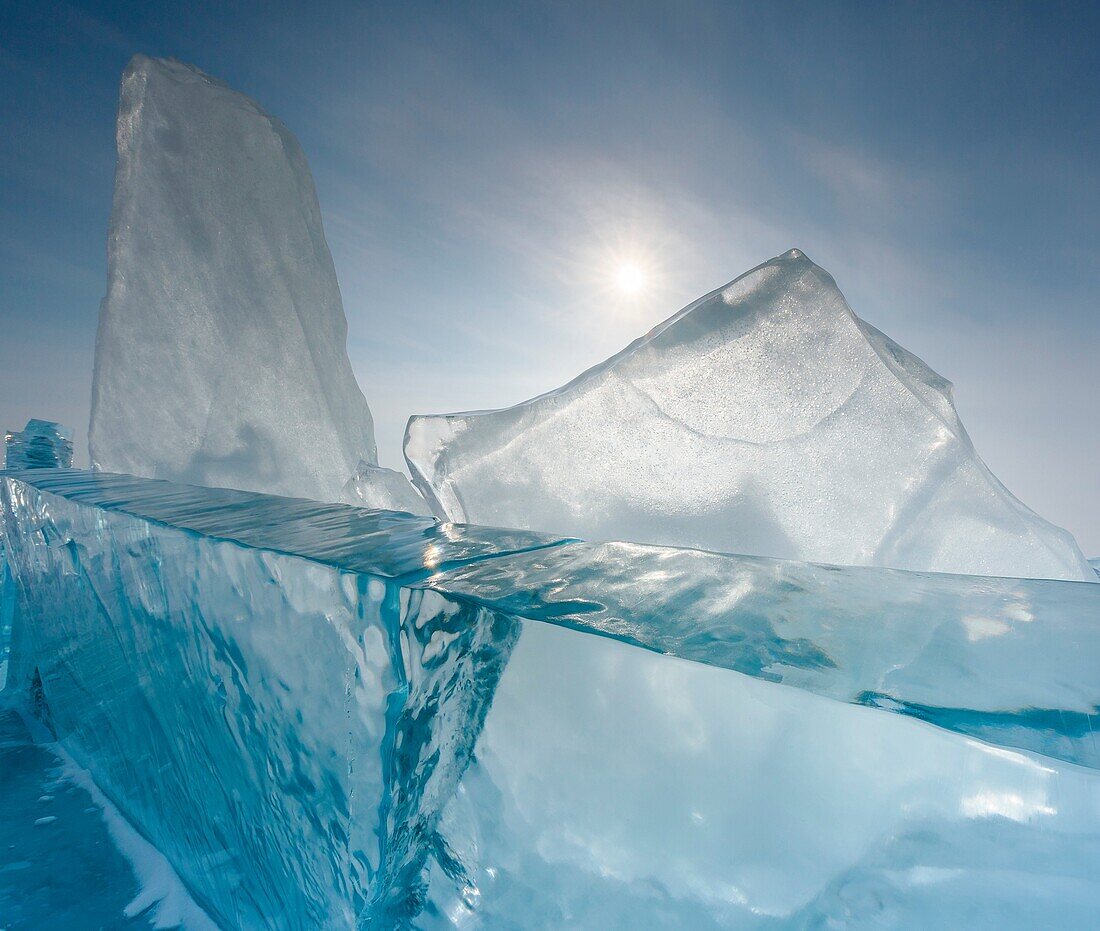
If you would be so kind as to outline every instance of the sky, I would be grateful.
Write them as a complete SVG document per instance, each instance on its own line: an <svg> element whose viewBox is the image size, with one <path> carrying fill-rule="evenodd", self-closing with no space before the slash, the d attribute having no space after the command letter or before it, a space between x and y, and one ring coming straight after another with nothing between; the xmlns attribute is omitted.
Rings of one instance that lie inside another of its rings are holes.
<svg viewBox="0 0 1100 931"><path fill-rule="evenodd" d="M526 3L31 3L0 0L0 427L19 428L32 415L74 427L78 464L85 463L95 330L106 278L105 244L115 164L114 119L120 74L133 53L178 57L254 97L295 132L311 164L349 323L348 355L375 416L381 463L396 468L407 416L507 406L567 382L693 300L774 255L796 246L833 274L854 310L954 382L959 413L987 464L1023 502L1074 533L1088 556L1100 555L1100 314L1100 85L1100 6L1084 3ZM624 264L638 269L637 290L617 287Z"/></svg>

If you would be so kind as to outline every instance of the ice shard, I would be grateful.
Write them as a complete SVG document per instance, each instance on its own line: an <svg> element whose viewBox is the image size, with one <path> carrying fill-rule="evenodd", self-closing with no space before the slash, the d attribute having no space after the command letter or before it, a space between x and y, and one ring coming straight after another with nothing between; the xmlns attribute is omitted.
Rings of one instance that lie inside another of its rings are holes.
<svg viewBox="0 0 1100 931"><path fill-rule="evenodd" d="M92 465L108 471L337 501L360 460L376 462L372 416L354 377L346 351L346 320L308 164L293 134L252 100L187 64L138 55L123 75L117 125L118 161L108 247L108 284L97 335L90 442Z"/></svg>
<svg viewBox="0 0 1100 931"><path fill-rule="evenodd" d="M619 539L840 564L1007 576L1096 580L1070 533L1043 520L1007 491L980 459L955 410L949 382L851 311L830 274L793 249L698 300L619 353L559 389L504 410L411 418L404 449L415 483L452 520L541 530L599 540Z"/></svg>
<svg viewBox="0 0 1100 931"><path fill-rule="evenodd" d="M30 419L23 431L8 431L5 435L5 461L4 468L12 470L47 468L71 468L73 459L72 431L58 423L34 419Z"/></svg>
<svg viewBox="0 0 1100 931"><path fill-rule="evenodd" d="M431 516L431 511L426 501L402 473L360 462L359 467L344 487L344 500L348 503L367 508L399 511L424 516Z"/></svg>

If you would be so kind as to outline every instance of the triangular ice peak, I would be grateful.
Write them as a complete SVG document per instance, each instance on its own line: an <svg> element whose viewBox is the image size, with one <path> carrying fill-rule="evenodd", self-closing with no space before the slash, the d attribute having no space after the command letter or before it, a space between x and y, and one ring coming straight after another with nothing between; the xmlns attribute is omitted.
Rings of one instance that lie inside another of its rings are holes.
<svg viewBox="0 0 1100 931"><path fill-rule="evenodd" d="M795 248L690 305L613 357L561 388L506 410L411 418L404 448L415 482L453 520L541 530L593 539L618 539L835 563L983 574L1078 579L1095 578L1070 534L1037 516L1007 491L980 460L955 411L949 382L852 312L831 276Z"/></svg>

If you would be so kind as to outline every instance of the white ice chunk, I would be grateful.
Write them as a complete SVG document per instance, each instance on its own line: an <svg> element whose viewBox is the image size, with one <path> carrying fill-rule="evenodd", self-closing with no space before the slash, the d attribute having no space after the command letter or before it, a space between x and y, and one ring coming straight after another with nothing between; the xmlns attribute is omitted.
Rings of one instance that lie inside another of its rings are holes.
<svg viewBox="0 0 1100 931"><path fill-rule="evenodd" d="M415 515L432 516L432 512L425 500L405 475L396 471L371 465L365 462L360 462L358 469L344 487L344 500L348 503L367 508L407 512Z"/></svg>
<svg viewBox="0 0 1100 931"><path fill-rule="evenodd" d="M1070 533L1042 519L1009 493L982 462L955 411L949 382L852 312L829 274L793 249L698 300L610 359L557 390L505 410L411 418L404 447L415 483L452 520L539 530L597 540L629 540L821 562L994 575L1096 580Z"/></svg>
<svg viewBox="0 0 1100 931"><path fill-rule="evenodd" d="M118 164L108 247L109 277L97 337L90 444L93 466L108 471L327 500L341 500L343 486L359 461L376 462L372 416L354 377L346 351L347 325L308 164L294 136L255 102L187 64L138 55L123 76L117 126Z"/></svg>

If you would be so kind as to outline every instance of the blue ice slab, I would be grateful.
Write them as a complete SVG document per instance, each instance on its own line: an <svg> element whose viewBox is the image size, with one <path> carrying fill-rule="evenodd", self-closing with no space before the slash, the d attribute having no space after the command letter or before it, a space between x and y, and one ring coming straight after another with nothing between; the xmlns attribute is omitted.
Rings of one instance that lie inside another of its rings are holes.
<svg viewBox="0 0 1100 931"><path fill-rule="evenodd" d="M5 436L5 468L16 469L71 468L73 459L72 431L57 423L31 418L23 431L9 431Z"/></svg>
<svg viewBox="0 0 1100 931"><path fill-rule="evenodd" d="M228 539L257 533L234 494L184 488L165 505L166 485L128 480L72 474L67 482L28 474L4 479L4 531L17 598L9 686L40 690L55 734L119 807L166 855L208 910L229 927L351 927L359 916L387 909L389 889L409 887L427 855L421 836L451 792L471 753L478 718L518 631L518 623L467 607L425 631L409 621L409 600L394 580ZM343 537L351 566L363 562L420 577L442 535L434 522L377 515L346 507L347 525L365 529L367 544ZM289 532L324 552L331 514L315 504L250 497L254 504L280 510ZM457 533L451 551L470 561L501 550L501 544L476 534ZM178 508L179 524L136 517L125 508L151 507ZM394 553L370 560L374 535L395 542ZM214 512L226 516L218 537L190 529L216 520ZM103 506L89 505L90 488L102 491ZM400 554L419 547L417 561ZM277 524L269 510L260 523Z"/></svg>
<svg viewBox="0 0 1100 931"><path fill-rule="evenodd" d="M1093 869L1100 846L1100 779L1093 731L1100 688L1100 585L848 569L626 544L595 544L305 501L90 473L46 471L5 476L2 495L15 616L11 687L39 687L56 735L130 819L165 853L198 899L225 927L604 927L631 922L641 927L804 926L827 920L943 923L952 905L987 908L1011 925L1034 919L1080 920L1100 903Z"/></svg>
<svg viewBox="0 0 1100 931"><path fill-rule="evenodd" d="M457 567L419 583L501 612L593 632L657 651L805 689L829 697L911 715L1003 746L1027 749L1095 768L1100 767L1100 672L1100 586L1095 583L965 576L862 567L842 567L622 543L578 543L568 547L508 555L489 562Z"/></svg>
<svg viewBox="0 0 1100 931"><path fill-rule="evenodd" d="M904 717L835 701L747 676L544 624L524 624L477 739L475 758L438 822L440 857L429 861L429 904L416 923L417 928L961 928L1089 927L1100 903L1100 779L1096 771L1025 753L1011 752Z"/></svg>
<svg viewBox="0 0 1100 931"><path fill-rule="evenodd" d="M421 578L450 565L470 563L509 552L520 552L559 545L567 540L539 533L443 523L427 517L228 489L188 485L110 473L74 470L17 476L38 489L77 503L257 549L298 556L339 569L404 581Z"/></svg>

